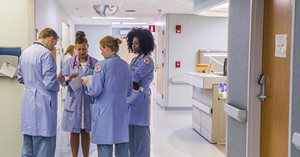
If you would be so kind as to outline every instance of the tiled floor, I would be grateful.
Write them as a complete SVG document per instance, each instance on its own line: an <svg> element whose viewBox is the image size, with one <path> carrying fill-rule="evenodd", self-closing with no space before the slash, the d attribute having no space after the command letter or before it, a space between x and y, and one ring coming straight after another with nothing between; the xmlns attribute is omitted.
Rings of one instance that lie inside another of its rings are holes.
<svg viewBox="0 0 300 157"><path fill-rule="evenodd" d="M224 157L224 145L212 145L209 143L202 137L191 128L191 111L165 111L155 104L152 104L152 109L151 132L152 136L151 147L151 157ZM69 134L62 132L59 128L57 142L56 157L71 157L71 154L69 144ZM97 157L96 145L92 145L90 152L90 157Z"/></svg>

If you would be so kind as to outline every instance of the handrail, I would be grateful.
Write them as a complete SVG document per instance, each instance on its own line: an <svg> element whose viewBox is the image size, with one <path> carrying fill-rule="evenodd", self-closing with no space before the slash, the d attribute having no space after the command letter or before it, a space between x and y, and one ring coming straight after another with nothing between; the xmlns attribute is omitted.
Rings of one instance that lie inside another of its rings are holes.
<svg viewBox="0 0 300 157"><path fill-rule="evenodd" d="M235 107L227 103L226 103L224 107L224 110L227 115L238 121L243 123L246 122L247 118L247 115L246 110L242 110Z"/></svg>
<svg viewBox="0 0 300 157"><path fill-rule="evenodd" d="M184 81L184 77L172 77L171 79L170 77L170 82L173 84L189 84L185 82Z"/></svg>
<svg viewBox="0 0 300 157"><path fill-rule="evenodd" d="M297 149L300 150L300 134L296 132L295 131L292 138L292 142Z"/></svg>

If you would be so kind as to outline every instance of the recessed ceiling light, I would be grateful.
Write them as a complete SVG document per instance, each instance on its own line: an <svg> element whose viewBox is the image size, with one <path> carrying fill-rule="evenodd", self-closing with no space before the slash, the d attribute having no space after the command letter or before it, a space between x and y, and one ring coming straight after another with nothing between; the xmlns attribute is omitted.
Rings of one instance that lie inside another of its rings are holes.
<svg viewBox="0 0 300 157"><path fill-rule="evenodd" d="M122 23L120 22L112 22L112 24L116 25L120 25Z"/></svg>

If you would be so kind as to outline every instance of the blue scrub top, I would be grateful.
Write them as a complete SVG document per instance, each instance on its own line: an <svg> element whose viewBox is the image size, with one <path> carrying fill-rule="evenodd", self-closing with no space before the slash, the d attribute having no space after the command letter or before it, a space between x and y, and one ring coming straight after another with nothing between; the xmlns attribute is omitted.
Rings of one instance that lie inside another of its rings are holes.
<svg viewBox="0 0 300 157"><path fill-rule="evenodd" d="M129 68L127 63L123 60L117 55L114 55L110 57L98 62L95 66L95 71L93 77L92 83L86 87L86 94L95 97L94 103L91 105L92 125L92 142L96 144L111 144L124 143L129 141L128 120L128 107L126 102L127 96L131 95L132 91L132 82Z"/></svg>
<svg viewBox="0 0 300 157"><path fill-rule="evenodd" d="M152 82L154 75L154 63L152 57L149 55L147 55L142 54L132 59L130 66L132 81L138 83L141 87L139 91L134 91L131 96L132 97L129 97L127 102L129 106L129 125L148 126L150 125L150 111L151 95L151 91L149 87L151 82Z"/></svg>

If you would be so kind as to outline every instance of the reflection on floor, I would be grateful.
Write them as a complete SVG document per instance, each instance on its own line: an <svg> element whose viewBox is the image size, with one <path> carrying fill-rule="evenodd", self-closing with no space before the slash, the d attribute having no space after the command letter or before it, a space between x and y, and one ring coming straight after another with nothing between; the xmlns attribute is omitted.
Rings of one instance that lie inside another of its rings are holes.
<svg viewBox="0 0 300 157"><path fill-rule="evenodd" d="M156 105L153 105L152 112L152 124L151 128L152 134L152 157L214 157L225 157L224 153L225 149L224 145L212 145L208 142L201 136L197 132L192 129L192 115L191 111L165 111Z"/></svg>
<svg viewBox="0 0 300 157"><path fill-rule="evenodd" d="M152 138L151 145L151 157L216 157L225 157L224 153L225 149L224 145L213 145L208 142L201 136L197 132L192 129L191 125L192 119L191 121L192 115L191 111L165 111L156 104L152 104L152 110L151 117L152 115L151 126L151 134ZM69 133L61 131L60 124L59 126L57 138L56 157L71 157L71 154L69 142ZM90 152L90 157L97 157L96 145L92 144ZM80 149L80 153L79 157L82 157L82 153Z"/></svg>

